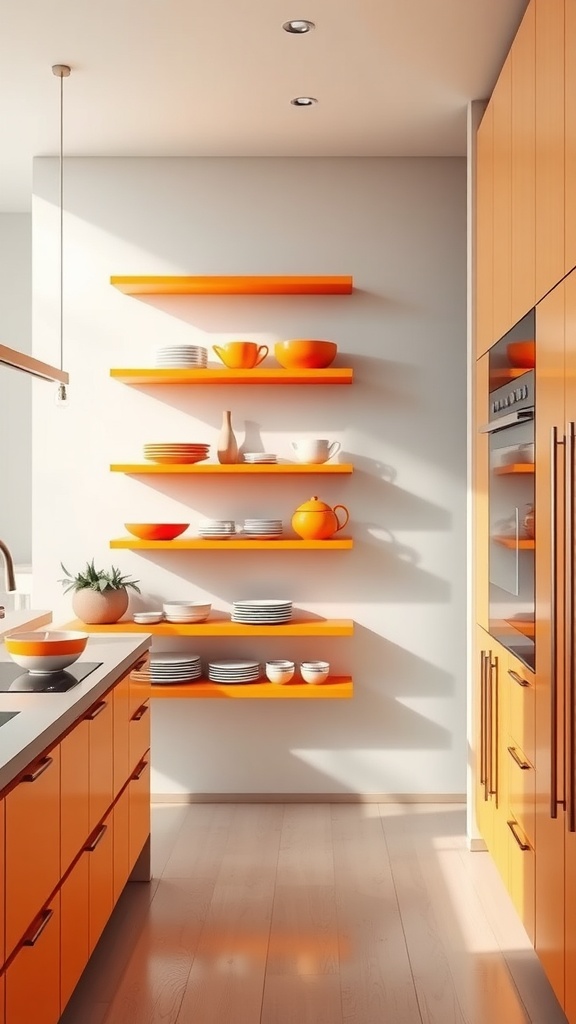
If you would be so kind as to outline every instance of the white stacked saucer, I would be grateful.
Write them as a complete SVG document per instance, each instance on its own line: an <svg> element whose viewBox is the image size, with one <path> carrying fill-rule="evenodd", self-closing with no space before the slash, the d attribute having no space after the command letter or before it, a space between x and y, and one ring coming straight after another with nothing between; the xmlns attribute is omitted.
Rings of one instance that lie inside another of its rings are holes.
<svg viewBox="0 0 576 1024"><path fill-rule="evenodd" d="M261 667L258 662L251 660L229 659L209 662L208 669L208 676L211 681L227 684L235 684L253 682L257 681L261 676Z"/></svg>
<svg viewBox="0 0 576 1024"><path fill-rule="evenodd" d="M265 600L246 600L233 602L231 621L248 625L275 624L282 624L290 621L292 617L292 601L269 599Z"/></svg>
<svg viewBox="0 0 576 1024"><path fill-rule="evenodd" d="M189 682L200 678L202 674L200 655L191 654L181 655L168 652L153 652L150 656L148 667L132 672L132 679L137 682L144 682L152 684L168 684Z"/></svg>
<svg viewBox="0 0 576 1024"><path fill-rule="evenodd" d="M163 346L157 350L155 358L157 367L186 368L206 368L207 364L207 349L201 346L187 345L178 345L176 346Z"/></svg>
<svg viewBox="0 0 576 1024"><path fill-rule="evenodd" d="M249 518L244 520L243 527L244 536L248 538L259 539L274 539L282 536L283 532L283 524L282 520L272 519Z"/></svg>
<svg viewBox="0 0 576 1024"><path fill-rule="evenodd" d="M200 521L198 529L200 538L217 540L228 539L235 536L236 532L236 525L234 521L227 520L205 519Z"/></svg>

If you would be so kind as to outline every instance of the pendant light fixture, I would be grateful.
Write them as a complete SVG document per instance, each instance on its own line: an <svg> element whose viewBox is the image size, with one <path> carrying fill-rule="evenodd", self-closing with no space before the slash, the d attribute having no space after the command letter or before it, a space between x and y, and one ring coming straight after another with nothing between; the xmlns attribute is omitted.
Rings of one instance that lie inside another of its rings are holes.
<svg viewBox="0 0 576 1024"><path fill-rule="evenodd" d="M64 78L70 77L71 69L68 65L57 64L52 67L52 73L60 79L59 126L59 336L60 370L63 371L63 294L64 290L63 257L63 218L64 214L63 163L64 119L63 86ZM66 407L69 398L67 384L62 382L57 385L55 401L59 407Z"/></svg>

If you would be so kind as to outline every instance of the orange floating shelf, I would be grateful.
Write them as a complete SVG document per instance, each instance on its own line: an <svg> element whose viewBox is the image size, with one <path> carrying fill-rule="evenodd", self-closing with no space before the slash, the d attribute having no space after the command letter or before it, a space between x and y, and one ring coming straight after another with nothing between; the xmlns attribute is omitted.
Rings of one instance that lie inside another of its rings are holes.
<svg viewBox="0 0 576 1024"><path fill-rule="evenodd" d="M119 463L110 465L110 471L134 475L141 474L186 474L201 475L205 474L234 475L238 474L255 475L269 474L276 475L313 474L352 474L354 465L348 463L311 465L312 464L261 464L253 465L245 463L228 465L222 465L215 463L180 464L138 463Z"/></svg>
<svg viewBox="0 0 576 1024"><path fill-rule="evenodd" d="M518 548L518 550L535 550L535 540L526 538L517 541L515 537L501 536L493 536L492 540L501 545L510 549Z"/></svg>
<svg viewBox="0 0 576 1024"><path fill-rule="evenodd" d="M165 622L149 625L142 625L129 620L111 624L87 624L77 619L66 624L63 628L91 633L142 633L164 637L210 636L214 637L231 636L352 636L354 631L354 621L347 619L328 619L308 617L304 614L295 617L289 623L280 625L245 625L232 622L229 615L215 611L205 623L187 624L177 624Z"/></svg>
<svg viewBox="0 0 576 1024"><path fill-rule="evenodd" d="M135 276L111 276L110 283L126 295L236 295L351 294L353 287L353 277L346 275L333 276L317 275L278 276L270 275L244 276L172 276L139 275Z"/></svg>
<svg viewBox="0 0 576 1024"><path fill-rule="evenodd" d="M353 695L353 679L348 676L332 676L321 684L309 685L296 678L287 684L272 684L265 679L260 683L225 685L215 683L205 679L201 679L191 683L168 685L154 685L131 682L131 692L145 700L149 697L164 699L192 698L269 699L350 699Z"/></svg>
<svg viewBox="0 0 576 1024"><path fill-rule="evenodd" d="M129 536L111 540L109 545L111 549L146 550L178 551L191 550L199 551L258 550L288 551L321 550L350 550L354 545L351 537L323 540L306 540L295 538L267 540L247 539L208 540L201 538L177 538L173 540L141 540Z"/></svg>
<svg viewBox="0 0 576 1024"><path fill-rule="evenodd" d="M532 463L522 463L518 464L512 464L499 466L494 469L494 474L499 476L503 475L522 474L534 474L535 470L535 465Z"/></svg>
<svg viewBox="0 0 576 1024"><path fill-rule="evenodd" d="M206 385L347 385L353 382L353 368L304 369L288 370L281 367L267 368L235 369L221 368L193 369L151 368L114 368L109 371L112 378L129 385Z"/></svg>

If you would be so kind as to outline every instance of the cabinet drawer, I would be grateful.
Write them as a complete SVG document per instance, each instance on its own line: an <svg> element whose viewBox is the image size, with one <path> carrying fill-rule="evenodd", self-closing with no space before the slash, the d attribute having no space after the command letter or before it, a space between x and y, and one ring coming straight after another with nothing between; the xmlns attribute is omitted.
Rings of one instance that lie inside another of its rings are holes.
<svg viewBox="0 0 576 1024"><path fill-rule="evenodd" d="M61 941L61 1008L63 1012L89 959L89 854L84 852L63 884L60 891Z"/></svg>
<svg viewBox="0 0 576 1024"><path fill-rule="evenodd" d="M508 820L509 833L509 859L508 890L517 911L532 942L535 943L535 854L533 849L518 822L512 817Z"/></svg>
<svg viewBox="0 0 576 1024"><path fill-rule="evenodd" d="M150 776L149 753L138 766L134 772L128 788L130 805L130 871L137 860L150 833Z"/></svg>
<svg viewBox="0 0 576 1024"><path fill-rule="evenodd" d="M107 812L113 801L113 732L112 693L108 693L85 715L89 725L89 755L90 773L89 792L90 832L91 834Z"/></svg>
<svg viewBox="0 0 576 1024"><path fill-rule="evenodd" d="M130 765L129 771L132 771L144 759L146 754L150 747L150 700L140 703L138 707L131 716L130 725L129 747Z"/></svg>
<svg viewBox="0 0 576 1024"><path fill-rule="evenodd" d="M61 850L60 854L61 876L65 873L84 845L90 833L89 816L89 733L90 723L82 719L62 741L60 745L61 799Z"/></svg>
<svg viewBox="0 0 576 1024"><path fill-rule="evenodd" d="M113 840L113 812L97 827L86 848L88 854L89 874L89 952L92 953L112 912L113 906L113 859L114 855Z"/></svg>
<svg viewBox="0 0 576 1024"><path fill-rule="evenodd" d="M13 961L7 969L5 978L6 994L6 1019L9 1024L57 1024L60 1017L60 920L58 895L34 920L28 929Z"/></svg>
<svg viewBox="0 0 576 1024"><path fill-rule="evenodd" d="M131 871L130 856L130 786L128 786L121 795L114 807L113 813L114 819L114 854L113 877L113 898L116 903L127 881Z"/></svg>
<svg viewBox="0 0 576 1024"><path fill-rule="evenodd" d="M4 801L0 799L0 969L5 961L4 934L5 906L5 866L4 862L5 846L5 808ZM0 998L0 1024L2 1024L3 1000L4 999ZM0 997L3 991L3 987L0 993Z"/></svg>
<svg viewBox="0 0 576 1024"><path fill-rule="evenodd" d="M115 799L129 778L131 766L129 750L130 738L130 722L131 712L130 689L130 676L126 675L115 685L113 693L113 727L114 743L113 766L113 791Z"/></svg>
<svg viewBox="0 0 576 1024"><path fill-rule="evenodd" d="M5 975L0 973L0 1024L5 1024Z"/></svg>
<svg viewBox="0 0 576 1024"><path fill-rule="evenodd" d="M55 747L31 765L18 784L5 798L6 816L6 891L5 895L6 911L5 940L7 956L12 952L60 881L60 776L59 747ZM33 1016L28 1018L24 1016L22 1020L36 1020Z"/></svg>
<svg viewBox="0 0 576 1024"><path fill-rule="evenodd" d="M535 771L533 766L520 748L510 741L507 747L508 765L508 806L513 817L518 822L531 845L535 847Z"/></svg>
<svg viewBox="0 0 576 1024"><path fill-rule="evenodd" d="M508 699L508 731L514 742L518 744L533 765L535 757L535 676L519 661L509 654L504 677Z"/></svg>

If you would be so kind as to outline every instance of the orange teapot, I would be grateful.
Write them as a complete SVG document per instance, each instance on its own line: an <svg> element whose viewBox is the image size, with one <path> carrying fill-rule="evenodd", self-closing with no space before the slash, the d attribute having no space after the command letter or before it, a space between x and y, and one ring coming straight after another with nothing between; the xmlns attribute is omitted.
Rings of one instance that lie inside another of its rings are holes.
<svg viewBox="0 0 576 1024"><path fill-rule="evenodd" d="M291 520L294 531L305 540L320 540L329 539L332 535L340 530L348 523L349 517L348 509L342 505L335 505L333 509L327 504L319 500L317 496L313 496L310 500L301 505L295 512ZM342 509L346 517L341 524L336 513L337 509Z"/></svg>

